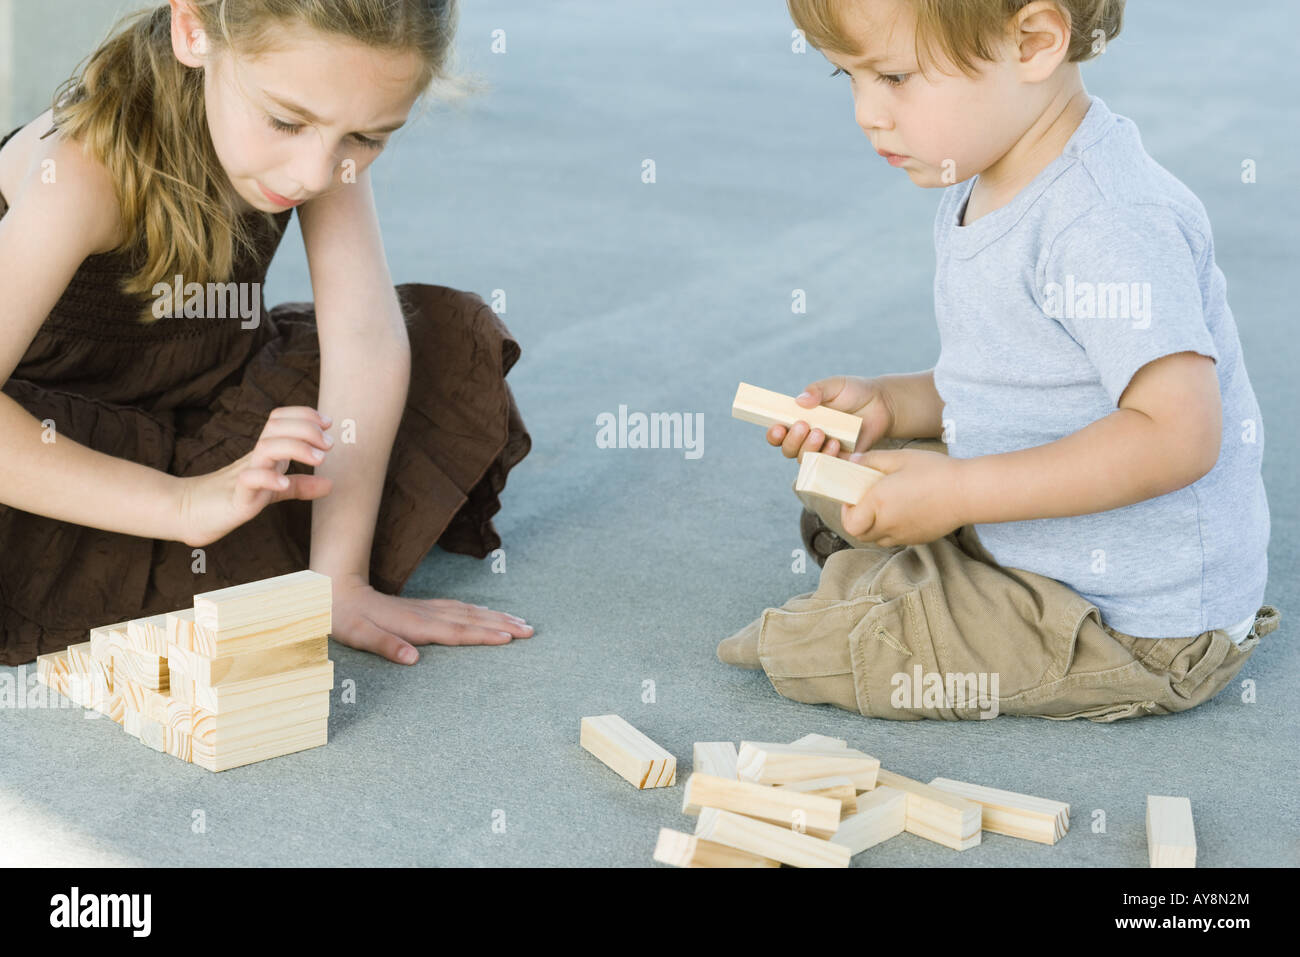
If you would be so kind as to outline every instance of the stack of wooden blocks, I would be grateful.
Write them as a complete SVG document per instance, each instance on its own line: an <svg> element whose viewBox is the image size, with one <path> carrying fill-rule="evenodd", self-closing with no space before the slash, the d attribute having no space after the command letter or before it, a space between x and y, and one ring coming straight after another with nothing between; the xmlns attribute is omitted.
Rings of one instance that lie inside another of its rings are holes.
<svg viewBox="0 0 1300 957"><path fill-rule="evenodd" d="M333 662L327 657L333 599L329 577L306 570L195 595L192 608L91 629L89 641L37 659L39 680L79 704L105 714L150 747L216 772L326 744L330 691L333 687Z"/></svg>
<svg viewBox="0 0 1300 957"><path fill-rule="evenodd" d="M697 742L694 746L694 770L685 783L682 811L698 819L693 833L661 828L653 859L681 867L847 867L852 857L904 831L960 851L980 844L982 830L1052 845L1069 831L1069 804L939 777L925 784L881 768L879 759L848 746L845 740L811 733L789 744L742 741L738 750L734 742ZM638 788L665 787L675 784L675 757L617 715L582 718L581 745Z"/></svg>

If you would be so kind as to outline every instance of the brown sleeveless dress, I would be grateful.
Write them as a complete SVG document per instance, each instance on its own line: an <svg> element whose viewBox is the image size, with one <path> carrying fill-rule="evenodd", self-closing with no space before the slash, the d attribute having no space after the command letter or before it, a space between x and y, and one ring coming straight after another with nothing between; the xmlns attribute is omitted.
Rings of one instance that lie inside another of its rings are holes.
<svg viewBox="0 0 1300 957"><path fill-rule="evenodd" d="M87 256L2 390L39 420L52 419L59 433L96 450L184 477L218 470L251 450L275 407L318 403L320 355L312 304L290 303L263 310L256 330L242 330L239 319L164 319L144 325L135 318L145 301L123 296L118 282L130 271L124 254ZM505 378L521 350L497 315L476 295L439 286L406 283L396 287L410 333L412 374L406 405L388 464L370 562L370 585L395 595L433 545L481 558L502 544L492 522L508 472L529 452L532 444ZM182 542L154 540L75 525L0 505L0 665L17 665L87 639L88 628L187 607L197 593L300 570L309 566L311 501L278 502L204 550L206 569L195 573L193 550ZM258 256L238 258L231 281L262 283L292 210L277 215L275 232L259 229ZM310 467L293 462L289 472L310 472ZM0 218L9 209L0 196Z"/></svg>

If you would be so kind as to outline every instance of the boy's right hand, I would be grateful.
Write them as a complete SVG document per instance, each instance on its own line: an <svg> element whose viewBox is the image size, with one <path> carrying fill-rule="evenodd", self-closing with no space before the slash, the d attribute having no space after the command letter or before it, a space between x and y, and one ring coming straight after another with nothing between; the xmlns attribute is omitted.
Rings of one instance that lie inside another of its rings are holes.
<svg viewBox="0 0 1300 957"><path fill-rule="evenodd" d="M261 435L252 451L218 471L202 475L181 478L178 506L178 539L191 547L200 547L216 541L254 517L268 504L289 499L313 500L328 494L333 484L330 479L310 474L284 475L291 460L317 467L334 443L323 431L332 423L315 409L308 407L281 407L273 410Z"/></svg>
<svg viewBox="0 0 1300 957"><path fill-rule="evenodd" d="M827 438L821 429L811 429L806 421L800 420L789 427L774 425L766 432L769 444L781 447L783 455L788 458L800 458L804 452L816 452L833 455L846 459L856 451L865 451L890 434L895 421L893 401L887 390L878 380L852 376L834 376L809 384L796 400L799 404L810 409L822 405L859 416L864 420L855 448L842 448L839 440Z"/></svg>

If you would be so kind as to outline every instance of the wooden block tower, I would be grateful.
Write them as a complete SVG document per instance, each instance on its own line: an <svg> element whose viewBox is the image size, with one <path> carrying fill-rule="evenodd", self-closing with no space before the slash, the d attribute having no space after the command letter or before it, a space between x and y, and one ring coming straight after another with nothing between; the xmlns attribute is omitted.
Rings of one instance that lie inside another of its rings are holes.
<svg viewBox="0 0 1300 957"><path fill-rule="evenodd" d="M331 627L332 591L329 577L307 570L195 595L194 607L93 629L87 642L38 658L38 679L83 706L105 713L144 744L214 772L326 744L333 662L328 658L328 637Z"/></svg>

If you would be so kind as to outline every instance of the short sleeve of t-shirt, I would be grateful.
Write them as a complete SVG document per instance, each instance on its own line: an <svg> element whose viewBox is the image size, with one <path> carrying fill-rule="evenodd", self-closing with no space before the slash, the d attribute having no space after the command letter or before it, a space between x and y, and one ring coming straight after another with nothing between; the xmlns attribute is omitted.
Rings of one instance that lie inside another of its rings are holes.
<svg viewBox="0 0 1300 957"><path fill-rule="evenodd" d="M1133 206L1104 206L1082 215L1061 231L1046 253L1038 293L1041 307L1080 344L1099 373L1101 384L1116 406L1134 374L1146 364L1163 356L1189 351L1220 359L1203 314L1203 300L1195 251L1174 211L1165 205L1145 204Z"/></svg>

